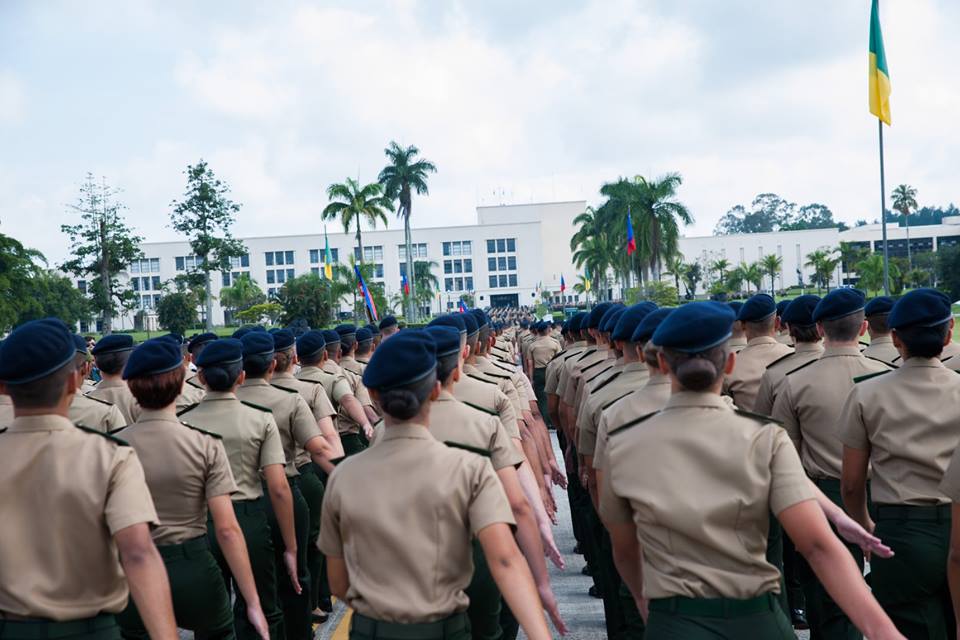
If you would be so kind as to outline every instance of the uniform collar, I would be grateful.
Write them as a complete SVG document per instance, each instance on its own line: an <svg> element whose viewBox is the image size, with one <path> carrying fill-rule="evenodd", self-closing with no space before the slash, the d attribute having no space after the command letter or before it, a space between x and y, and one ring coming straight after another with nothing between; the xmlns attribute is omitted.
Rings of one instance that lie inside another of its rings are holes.
<svg viewBox="0 0 960 640"><path fill-rule="evenodd" d="M876 338L871 339L870 345L887 344L893 344L892 336L888 335L884 336L880 336Z"/></svg>
<svg viewBox="0 0 960 640"><path fill-rule="evenodd" d="M899 368L900 370L914 368L945 368L941 360L937 358L912 357L901 362Z"/></svg>
<svg viewBox="0 0 960 640"><path fill-rule="evenodd" d="M341 366L345 363L352 363L356 362L355 358L351 356L342 356L341 359L340 366Z"/></svg>
<svg viewBox="0 0 960 640"><path fill-rule="evenodd" d="M237 400L236 396L233 392L229 391L216 391L208 390L205 396L203 401L232 400Z"/></svg>
<svg viewBox="0 0 960 640"><path fill-rule="evenodd" d="M9 432L39 432L62 431L70 430L76 428L74 424L68 419L62 416L54 414L43 414L45 415L15 417L9 426Z"/></svg>
<svg viewBox="0 0 960 640"><path fill-rule="evenodd" d="M326 373L322 368L315 366L305 366L300 368L299 376L307 376L314 375L322 373Z"/></svg>
<svg viewBox="0 0 960 640"><path fill-rule="evenodd" d="M262 378L247 378L241 386L242 387L269 386L270 384L266 379Z"/></svg>
<svg viewBox="0 0 960 640"><path fill-rule="evenodd" d="M777 340L773 337L769 336L760 336L748 340L746 344L749 346L764 344L778 344Z"/></svg>
<svg viewBox="0 0 960 640"><path fill-rule="evenodd" d="M155 421L179 423L175 411L151 410L143 409L140 413L137 419L137 422Z"/></svg>
<svg viewBox="0 0 960 640"><path fill-rule="evenodd" d="M659 370L649 375L648 385L652 385L669 384L670 380L669 375L661 373Z"/></svg>
<svg viewBox="0 0 960 640"><path fill-rule="evenodd" d="M97 389L104 389L126 387L126 382L121 379L117 380L103 378L97 385Z"/></svg>
<svg viewBox="0 0 960 640"><path fill-rule="evenodd" d="M739 346L746 345L747 341L745 337L737 337L730 339L728 344L735 346Z"/></svg>
<svg viewBox="0 0 960 640"><path fill-rule="evenodd" d="M807 353L822 352L824 349L822 342L818 341L813 343L803 342L799 342L795 344L795 353Z"/></svg>
<svg viewBox="0 0 960 640"><path fill-rule="evenodd" d="M454 395L445 389L441 388L438 398L436 402L447 401L457 401Z"/></svg>
<svg viewBox="0 0 960 640"><path fill-rule="evenodd" d="M285 373L274 374L271 381L291 381L296 380L295 376L290 372L283 372Z"/></svg>
<svg viewBox="0 0 960 640"><path fill-rule="evenodd" d="M422 439L424 440L433 439L433 437L425 426L411 422L404 422L387 427L385 424L382 440L380 441L385 441L397 439Z"/></svg>
<svg viewBox="0 0 960 640"><path fill-rule="evenodd" d="M328 359L321 368L323 372L332 374L336 374L340 373L341 369L339 365L333 360Z"/></svg>
<svg viewBox="0 0 960 640"><path fill-rule="evenodd" d="M844 346L840 347L834 346L825 346L822 358L837 356L854 356L861 357L862 355L858 346Z"/></svg>
<svg viewBox="0 0 960 640"><path fill-rule="evenodd" d="M369 359L364 359L360 357L358 357L357 356L356 361L363 364L369 364Z"/></svg>
<svg viewBox="0 0 960 640"><path fill-rule="evenodd" d="M622 370L624 373L643 370L646 370L646 364L641 361L637 361L628 363L622 366Z"/></svg>
<svg viewBox="0 0 960 640"><path fill-rule="evenodd" d="M665 409L695 407L728 410L731 408L723 399L722 395L706 392L681 391L672 394Z"/></svg>
<svg viewBox="0 0 960 640"><path fill-rule="evenodd" d="M10 396L5 394L0 394L0 406L12 406L12 400Z"/></svg>

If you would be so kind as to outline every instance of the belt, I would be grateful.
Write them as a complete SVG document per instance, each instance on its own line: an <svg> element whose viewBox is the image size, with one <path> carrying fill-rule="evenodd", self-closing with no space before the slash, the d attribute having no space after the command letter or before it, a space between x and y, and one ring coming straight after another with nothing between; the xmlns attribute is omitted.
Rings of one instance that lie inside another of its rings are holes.
<svg viewBox="0 0 960 640"><path fill-rule="evenodd" d="M256 498L258 499L233 501L233 505L235 513L247 515L261 513L264 511L263 505L260 498Z"/></svg>
<svg viewBox="0 0 960 640"><path fill-rule="evenodd" d="M820 489L838 492L841 488L841 483L839 479L833 478L811 478L815 485Z"/></svg>
<svg viewBox="0 0 960 640"><path fill-rule="evenodd" d="M467 627L467 614L460 612L440 621L429 623L395 623L379 621L356 613L352 616L351 631L377 639L390 640L440 640L463 632Z"/></svg>
<svg viewBox="0 0 960 640"><path fill-rule="evenodd" d="M772 593L768 593L748 599L712 598L692 598L677 596L650 600L649 605L650 611L696 616L732 619L777 610L779 606L776 595Z"/></svg>
<svg viewBox="0 0 960 640"><path fill-rule="evenodd" d="M117 624L114 614L102 613L93 617L70 621L56 621L34 618L10 619L10 614L0 613L0 637L16 640L46 640L93 633L99 631L115 628Z"/></svg>
<svg viewBox="0 0 960 640"><path fill-rule="evenodd" d="M312 461L298 467L297 466L297 470L301 475L311 474L316 475L316 470Z"/></svg>
<svg viewBox="0 0 960 640"><path fill-rule="evenodd" d="M876 513L876 520L904 520L937 521L947 522L951 521L951 505L947 504L923 506L913 505L889 505L880 504L875 505Z"/></svg>
<svg viewBox="0 0 960 640"><path fill-rule="evenodd" d="M156 546L158 551L164 560L194 558L209 552L210 546L207 536L203 535L177 544Z"/></svg>

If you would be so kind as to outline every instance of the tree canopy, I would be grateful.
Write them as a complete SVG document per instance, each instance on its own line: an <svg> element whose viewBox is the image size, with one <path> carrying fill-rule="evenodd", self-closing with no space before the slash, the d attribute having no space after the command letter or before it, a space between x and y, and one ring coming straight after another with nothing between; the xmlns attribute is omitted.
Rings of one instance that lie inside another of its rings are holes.
<svg viewBox="0 0 960 640"><path fill-rule="evenodd" d="M845 224L834 220L832 211L825 205L816 203L799 206L772 193L763 193L756 196L748 209L740 204L733 206L717 223L714 233L718 235L724 235L831 228L837 227L844 231L847 227Z"/></svg>

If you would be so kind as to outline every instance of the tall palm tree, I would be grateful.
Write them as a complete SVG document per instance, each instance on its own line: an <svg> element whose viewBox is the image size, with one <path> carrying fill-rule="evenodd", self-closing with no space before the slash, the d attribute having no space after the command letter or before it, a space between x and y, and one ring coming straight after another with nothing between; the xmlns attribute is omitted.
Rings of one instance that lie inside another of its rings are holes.
<svg viewBox="0 0 960 640"><path fill-rule="evenodd" d="M829 289L830 279L840 260L835 254L836 249L818 249L806 255L807 261L804 266L814 269L814 278L817 284L819 294L823 286Z"/></svg>
<svg viewBox="0 0 960 640"><path fill-rule="evenodd" d="M892 193L892 207L901 214L904 218L906 228L907 244L907 256L909 269L912 269L912 257L910 245L909 222L909 215L912 209L916 209L918 205L916 201L917 190L909 185L901 184L894 189Z"/></svg>
<svg viewBox="0 0 960 640"><path fill-rule="evenodd" d="M674 278L678 299L679 301L681 279L685 276L687 267L682 254L678 253L666 259L666 264L667 269L663 275L669 275Z"/></svg>
<svg viewBox="0 0 960 640"><path fill-rule="evenodd" d="M412 211L412 195L414 191L419 195L428 195L427 176L437 171L436 166L427 159L416 159L420 149L412 145L403 148L394 140L383 150L390 163L379 173L378 180L383 187L384 195L394 201L398 201L397 215L403 219L405 236L406 260L406 271L408 275L414 273L414 258L412 254L412 242L410 226L410 219ZM415 321L416 307L411 299L407 311L407 318Z"/></svg>
<svg viewBox="0 0 960 640"><path fill-rule="evenodd" d="M775 278L781 271L783 263L782 257L772 254L766 254L760 261L760 265L764 273L771 278L771 295L775 297Z"/></svg>
<svg viewBox="0 0 960 640"><path fill-rule="evenodd" d="M639 241L638 246L648 258L650 270L654 280L659 280L660 272L665 259L675 254L679 249L679 222L688 225L693 224L693 218L686 206L676 200L677 191L683 180L679 173L670 173L655 180L648 180L642 176L635 176L634 181L638 186L642 204L640 215L634 218L636 227L635 234Z"/></svg>
<svg viewBox="0 0 960 640"><path fill-rule="evenodd" d="M223 306L231 311L233 315L250 307L266 301L266 296L255 280L250 277L249 273L243 273L233 281L232 286L222 288L220 292L220 299Z"/></svg>
<svg viewBox="0 0 960 640"><path fill-rule="evenodd" d="M433 261L421 261L419 260L414 263L414 277L412 285L412 296L408 297L413 300L415 309L426 306L431 306L436 293L440 288L439 278L435 275L434 270L439 268L437 262Z"/></svg>
<svg viewBox="0 0 960 640"><path fill-rule="evenodd" d="M361 231L361 221L366 221L374 229L379 221L387 226L386 212L392 211L392 201L383 195L383 186L378 183L370 183L361 187L358 181L348 177L345 182L331 184L327 190L327 196L331 202L324 208L321 215L324 220L339 218L345 232L349 232L351 225L355 224L360 263L363 259L363 249Z"/></svg>
<svg viewBox="0 0 960 640"><path fill-rule="evenodd" d="M726 258L722 258L712 261L709 266L709 269L717 274L718 280L721 286L725 284L726 274L730 270L731 264Z"/></svg>
<svg viewBox="0 0 960 640"><path fill-rule="evenodd" d="M604 281L609 268L614 265L610 258L617 253L612 249L609 225L605 217L606 212L587 207L585 211L573 220L577 230L571 239L570 244L574 264L578 269L583 268L591 274L594 280Z"/></svg>
<svg viewBox="0 0 960 640"><path fill-rule="evenodd" d="M762 267L759 262L755 262L748 265L743 265L743 276L745 281L754 285L758 293L761 291L763 278L765 274Z"/></svg>

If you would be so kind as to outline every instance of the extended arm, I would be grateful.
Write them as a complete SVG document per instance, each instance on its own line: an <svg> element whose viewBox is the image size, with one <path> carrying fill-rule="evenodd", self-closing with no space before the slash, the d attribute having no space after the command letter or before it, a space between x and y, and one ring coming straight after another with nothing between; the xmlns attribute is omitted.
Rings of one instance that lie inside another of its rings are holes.
<svg viewBox="0 0 960 640"><path fill-rule="evenodd" d="M867 474L870 454L869 450L854 449L844 445L843 454L841 485L841 493L845 509L850 516L868 531L872 533L874 526L867 510L866 487Z"/></svg>
<svg viewBox="0 0 960 640"><path fill-rule="evenodd" d="M146 523L139 523L117 531L114 540L119 552L120 561L128 580L131 596L150 637L165 640L178 640L178 634L174 616L169 583L164 563L151 538L149 527Z"/></svg>
<svg viewBox="0 0 960 640"><path fill-rule="evenodd" d="M286 570L295 590L299 594L302 590L298 580L297 565L297 543L295 534L292 495L284 470L284 465L272 464L264 467L262 471L266 482L269 496L281 533L285 547L283 554Z"/></svg>

